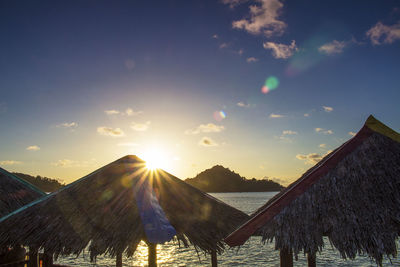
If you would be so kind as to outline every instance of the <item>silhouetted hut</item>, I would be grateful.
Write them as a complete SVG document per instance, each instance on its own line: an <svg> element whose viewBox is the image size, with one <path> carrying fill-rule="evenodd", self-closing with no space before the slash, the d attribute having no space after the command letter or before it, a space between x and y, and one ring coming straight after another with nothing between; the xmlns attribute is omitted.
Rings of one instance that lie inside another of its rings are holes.
<svg viewBox="0 0 400 267"><path fill-rule="evenodd" d="M228 236L225 240L230 246L237 246L242 244L257 231L261 231L263 241L275 242L275 247L281 251L281 266L292 266L292 252L296 255L301 252L308 253L309 266L315 266L315 256L317 251L321 251L324 245L323 237L327 236L330 242L340 253L343 258L353 259L359 254L366 254L381 265L383 255L394 258L397 254L396 242L400 232L400 135L374 118L370 116L361 130L351 139L325 157L300 178L274 197L252 215L250 220Z"/></svg>
<svg viewBox="0 0 400 267"><path fill-rule="evenodd" d="M150 171L145 168L145 162L135 156L125 156L68 185L31 206L21 209L15 214L0 220L0 244L22 244L43 248L56 257L71 254L79 255L87 246L92 260L99 254L106 254L117 258L117 266L122 266L122 253L125 252L128 257L132 256L142 239L149 245L149 266L155 266L156 256L156 243L163 243L172 239L186 246L193 245L196 249L212 255L212 259L216 262L216 254L221 253L224 247L223 238L250 217L246 214L185 183L181 180L164 171Z"/></svg>
<svg viewBox="0 0 400 267"><path fill-rule="evenodd" d="M45 193L33 185L26 181L1 168L0 169L0 218L9 214L20 208L25 205L34 201L46 195ZM30 261L37 263L37 250L34 249L30 249ZM13 259L9 257L9 252L3 255L5 258L0 259L0 261L4 260L6 261ZM13 247L17 250L22 243L13 243ZM0 247L7 249L4 251L8 251L9 243Z"/></svg>

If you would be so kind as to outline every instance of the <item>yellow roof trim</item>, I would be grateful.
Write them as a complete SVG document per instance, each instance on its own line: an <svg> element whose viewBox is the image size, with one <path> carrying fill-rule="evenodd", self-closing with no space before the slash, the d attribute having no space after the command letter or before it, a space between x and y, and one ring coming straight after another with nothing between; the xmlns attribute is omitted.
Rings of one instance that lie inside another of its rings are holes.
<svg viewBox="0 0 400 267"><path fill-rule="evenodd" d="M395 141L400 143L400 134L395 131L384 124L371 115L370 115L367 120L365 124L366 126L372 130L388 137Z"/></svg>

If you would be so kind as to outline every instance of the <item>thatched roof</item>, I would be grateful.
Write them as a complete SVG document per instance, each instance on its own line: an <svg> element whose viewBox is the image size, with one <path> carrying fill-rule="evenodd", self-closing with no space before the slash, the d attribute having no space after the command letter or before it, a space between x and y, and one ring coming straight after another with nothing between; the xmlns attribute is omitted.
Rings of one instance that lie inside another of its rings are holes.
<svg viewBox="0 0 400 267"><path fill-rule="evenodd" d="M45 195L46 194L33 185L1 168L0 169L0 218L35 200Z"/></svg>
<svg viewBox="0 0 400 267"><path fill-rule="evenodd" d="M20 210L15 214L0 220L0 244L21 244L43 248L57 257L59 255L80 254L88 245L92 258L100 254L108 254L112 256L125 251L128 257L132 255L141 240L147 240L136 198L138 193L138 188L147 183L151 186L169 222L176 231L175 240L187 246L191 244L197 249L210 253L214 250L220 253L224 246L222 239L250 217L246 214L185 183L181 180L164 171L150 172L145 167L145 162L135 156L126 156L97 170L65 187L34 204Z"/></svg>
<svg viewBox="0 0 400 267"><path fill-rule="evenodd" d="M254 213L248 221L224 240L231 246L242 245L257 229L262 231L263 241L275 241L276 249L289 249L297 255L301 250L305 253L314 253L321 250L323 246L323 236L327 236L332 244L340 253L343 258L353 258L358 254L366 254L380 263L383 255L397 256L396 241L400 232L400 135L374 118L370 116L361 130L351 139L328 155L308 171L300 178Z"/></svg>

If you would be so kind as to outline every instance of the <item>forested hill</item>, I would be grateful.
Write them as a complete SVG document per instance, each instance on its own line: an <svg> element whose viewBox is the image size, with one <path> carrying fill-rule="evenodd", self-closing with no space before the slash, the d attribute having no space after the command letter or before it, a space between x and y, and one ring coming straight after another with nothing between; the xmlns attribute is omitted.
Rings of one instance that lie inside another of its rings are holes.
<svg viewBox="0 0 400 267"><path fill-rule="evenodd" d="M21 173L16 173L12 173L17 176L34 185L40 189L45 192L53 192L64 186L66 185L61 183L58 180L46 177L39 176L39 175L35 177L30 175Z"/></svg>
<svg viewBox="0 0 400 267"><path fill-rule="evenodd" d="M247 179L232 171L231 170L220 165L216 165L210 169L208 169L200 173L195 177L186 179L185 182L203 191L208 192L260 192L277 191L281 191L284 187L277 183L271 180L265 179L259 180L254 178L252 179Z"/></svg>

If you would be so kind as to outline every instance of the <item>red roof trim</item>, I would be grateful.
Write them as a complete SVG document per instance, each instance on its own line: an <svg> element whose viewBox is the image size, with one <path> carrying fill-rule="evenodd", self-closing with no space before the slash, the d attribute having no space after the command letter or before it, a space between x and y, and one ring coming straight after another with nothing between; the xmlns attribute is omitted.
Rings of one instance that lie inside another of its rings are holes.
<svg viewBox="0 0 400 267"><path fill-rule="evenodd" d="M228 236L224 241L230 246L238 246L243 244L247 239L276 215L286 206L290 204L295 199L306 191L311 186L338 164L345 156L351 152L373 133L371 129L365 126L357 133L357 135L341 146L328 158L319 166L308 175L298 180L296 184L289 189L273 202Z"/></svg>

